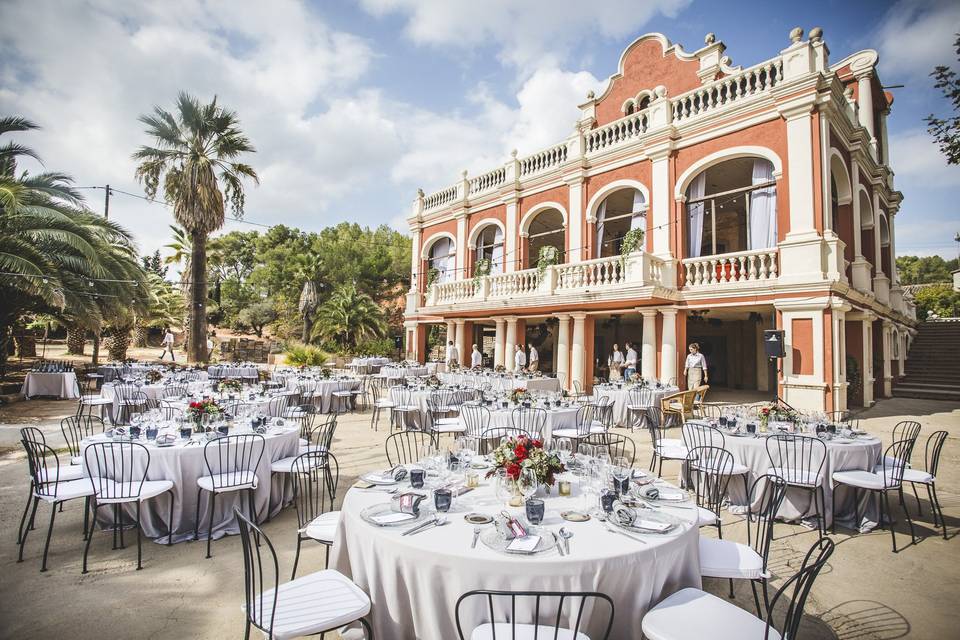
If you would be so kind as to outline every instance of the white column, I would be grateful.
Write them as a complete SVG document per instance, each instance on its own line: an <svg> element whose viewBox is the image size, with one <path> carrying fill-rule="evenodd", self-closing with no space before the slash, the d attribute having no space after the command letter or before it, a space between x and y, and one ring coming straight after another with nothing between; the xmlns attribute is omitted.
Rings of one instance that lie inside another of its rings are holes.
<svg viewBox="0 0 960 640"><path fill-rule="evenodd" d="M860 123L867 131L872 141L875 137L874 116L874 110L872 88L872 73L867 73L858 76L858 114Z"/></svg>
<svg viewBox="0 0 960 640"><path fill-rule="evenodd" d="M517 317L507 317L506 338L504 352L504 364L507 371L513 371L515 363L515 355L517 340Z"/></svg>
<svg viewBox="0 0 960 640"><path fill-rule="evenodd" d="M815 234L813 196L814 183L811 114L812 105L804 105L785 114L787 127L788 163L790 231L789 236Z"/></svg>
<svg viewBox="0 0 960 640"><path fill-rule="evenodd" d="M466 275L465 268L467 255L466 236L467 219L466 212L457 216L456 251L456 273L454 279L459 280L465 279Z"/></svg>
<svg viewBox="0 0 960 640"><path fill-rule="evenodd" d="M652 237L652 251L655 256L668 259L672 257L670 242L670 208L673 202L670 192L669 169L669 152L654 158L652 162L652 191L651 195Z"/></svg>
<svg viewBox="0 0 960 640"><path fill-rule="evenodd" d="M567 232L570 250L566 257L565 263L573 263L581 261L583 255L582 246L584 245L583 232L584 216L582 208L582 181L578 178L575 182L569 183L569 191Z"/></svg>
<svg viewBox="0 0 960 640"><path fill-rule="evenodd" d="M517 270L517 261L519 256L518 249L518 231L517 208L517 200L513 199L506 203L506 228L504 242L505 263L504 272L509 273Z"/></svg>
<svg viewBox="0 0 960 640"><path fill-rule="evenodd" d="M571 362L571 378L573 382L578 382L582 390L585 386L585 375L584 371L585 357L585 313L575 313L570 315L573 319L572 353Z"/></svg>
<svg viewBox="0 0 960 640"><path fill-rule="evenodd" d="M889 114L889 109L885 109L880 112L878 124L881 147L881 155L880 160L881 164L889 166L889 149L887 123L887 117Z"/></svg>
<svg viewBox="0 0 960 640"><path fill-rule="evenodd" d="M862 370L861 374L863 389L863 401L864 407L869 407L874 404L873 385L875 379L873 369L872 320L872 316L868 316L867 318L862 320L862 338L863 342L862 361Z"/></svg>
<svg viewBox="0 0 960 640"><path fill-rule="evenodd" d="M456 320L456 337L455 344L458 355L458 361L461 366L468 366L469 364L467 357L468 350L470 347L466 343L467 336L464 328L465 320Z"/></svg>
<svg viewBox="0 0 960 640"><path fill-rule="evenodd" d="M411 227L412 237L411 260L411 290L417 289L417 275L419 271L420 263L420 256L422 231L420 225L416 225Z"/></svg>
<svg viewBox="0 0 960 640"><path fill-rule="evenodd" d="M556 352L556 356L557 360L556 369L557 376L564 388L569 389L570 385L569 363L570 359L570 316L563 314L557 315L558 323L558 332Z"/></svg>
<svg viewBox="0 0 960 640"><path fill-rule="evenodd" d="M677 378L677 360L676 327L677 309L662 309L661 312L663 316L662 326L661 347L661 371L660 380L666 382L673 378Z"/></svg>
<svg viewBox="0 0 960 640"><path fill-rule="evenodd" d="M846 350L845 331L845 320L846 312L852 307L842 303L834 303L831 310L832 325L831 329L832 339L832 357L833 403L832 410L837 411L847 410Z"/></svg>
<svg viewBox="0 0 960 640"><path fill-rule="evenodd" d="M494 349L494 366L504 365L504 357L505 321L501 318L495 318L496 331Z"/></svg>
<svg viewBox="0 0 960 640"><path fill-rule="evenodd" d="M884 321L882 325L882 347L883 351L882 355L883 365L883 393L884 397L892 397L892 334L893 324L888 321Z"/></svg>
<svg viewBox="0 0 960 640"><path fill-rule="evenodd" d="M907 334L904 330L898 333L899 347L899 370L898 375L902 377L906 374L905 368L908 346Z"/></svg>
<svg viewBox="0 0 960 640"><path fill-rule="evenodd" d="M658 313L656 309L646 309L640 311L643 318L642 333L641 362L641 376L648 381L656 378L656 317Z"/></svg>
<svg viewBox="0 0 960 640"><path fill-rule="evenodd" d="M447 348L450 341L453 341L455 346L457 342L456 335L456 323L452 320L446 320L446 338L443 345L443 357L445 362L447 359Z"/></svg>

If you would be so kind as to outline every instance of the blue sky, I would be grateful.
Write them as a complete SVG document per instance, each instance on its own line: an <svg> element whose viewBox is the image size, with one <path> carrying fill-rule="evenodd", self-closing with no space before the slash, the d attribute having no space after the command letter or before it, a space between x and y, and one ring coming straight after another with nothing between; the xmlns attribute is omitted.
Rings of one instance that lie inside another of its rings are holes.
<svg viewBox="0 0 960 640"><path fill-rule="evenodd" d="M889 125L896 184L906 197L897 219L897 253L957 255L954 233L959 230L960 167L948 167L924 131L923 116L947 109L928 75L935 64L958 64L952 50L953 33L960 31L960 2L866 2L724 3L683 0L527 1L396 0L235 2L226 0L146 2L7 0L0 7L0 113L20 113L44 125L44 131L21 138L42 153L48 167L73 173L79 186L110 185L141 194L133 178L132 151L146 140L136 118L156 104L169 107L180 88L207 100L214 94L237 111L259 152L251 159L263 182L248 194L247 220L268 224L284 223L314 230L345 219L371 225L389 223L401 228L417 186L429 191L452 183L463 168L474 174L501 163L513 148L529 153L568 136L587 90L601 90L624 48L638 35L657 30L689 51L699 48L707 31L723 40L734 63L747 66L771 57L787 45L790 28L822 26L834 61L866 47L880 51L882 81L900 85ZM167 242L169 213L162 207L117 194L111 205L111 216L131 228L144 250L151 251ZM103 193L89 190L91 206L100 208ZM256 228L231 222L227 229Z"/></svg>

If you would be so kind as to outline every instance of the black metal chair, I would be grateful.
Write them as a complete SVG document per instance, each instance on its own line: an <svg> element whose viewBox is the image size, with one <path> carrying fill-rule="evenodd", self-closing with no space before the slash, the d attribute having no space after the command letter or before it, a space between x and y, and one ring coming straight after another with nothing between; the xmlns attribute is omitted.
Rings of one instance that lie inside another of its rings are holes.
<svg viewBox="0 0 960 640"><path fill-rule="evenodd" d="M655 408L654 398L652 390L646 387L634 386L628 391L627 412L630 419L630 427L631 431L637 428L641 428L645 426L649 426L649 409Z"/></svg>
<svg viewBox="0 0 960 640"><path fill-rule="evenodd" d="M392 405L390 408L391 428L391 432L394 428L405 429L412 428L414 424L414 416L419 417L421 413L420 407L414 404L411 391L407 386L394 386L389 388L389 398Z"/></svg>
<svg viewBox="0 0 960 640"><path fill-rule="evenodd" d="M361 589L337 571L323 570L280 585L279 565L275 549L268 536L236 508L235 513L239 525L244 562L245 626L245 640L249 640L251 627L261 630L268 639L297 637L320 634L343 626L345 622L360 621L369 640L373 640L373 632L365 618L371 610L370 599ZM323 603L319 607L304 603Z"/></svg>
<svg viewBox="0 0 960 640"><path fill-rule="evenodd" d="M897 492L910 528L911 543L915 542L915 534L912 520L903 498L903 482L904 474L913 444L910 439L896 441L888 447L876 471L849 471L833 472L831 480L833 489L840 483L853 489L855 503L857 499L857 491L862 489L877 495L879 511L879 527L886 527L884 515L890 518L890 531L892 540L893 552L897 552L895 532L888 497L890 491ZM860 516L856 512L854 526L858 525ZM836 520L834 517L832 530L835 531Z"/></svg>
<svg viewBox="0 0 960 640"><path fill-rule="evenodd" d="M340 512L333 509L339 475L339 464L335 456L327 451L311 450L296 457L290 475L293 486L293 500L298 519L297 548L291 578L295 578L303 541L312 539L326 546L326 567L329 563L329 553L340 518Z"/></svg>
<svg viewBox="0 0 960 640"><path fill-rule="evenodd" d="M595 433L584 439L584 443L596 446L606 447L611 460L613 460L618 457L625 457L629 462L631 467L635 465L636 451L636 446L632 439L620 434L612 433Z"/></svg>
<svg viewBox="0 0 960 640"><path fill-rule="evenodd" d="M350 379L341 379L336 382L336 387L332 393L333 413L338 414L349 411L353 411L354 387L354 380Z"/></svg>
<svg viewBox="0 0 960 640"><path fill-rule="evenodd" d="M272 397L268 400L266 413L270 417L283 417L289 402L289 396L281 394Z"/></svg>
<svg viewBox="0 0 960 640"><path fill-rule="evenodd" d="M606 431L613 427L613 403L609 396L602 395L595 399L595 419L603 426Z"/></svg>
<svg viewBox="0 0 960 640"><path fill-rule="evenodd" d="M86 415L79 416L69 416L61 421L61 430L66 442L71 458L71 465L78 465L82 463L80 444L83 439L88 438L97 433L104 433L105 425L102 419L96 416Z"/></svg>
<svg viewBox="0 0 960 640"><path fill-rule="evenodd" d="M901 421L896 424L892 431L892 442L905 441L909 441L909 446L905 454L904 462L906 467L910 469L911 463L912 453L921 430L921 424L916 421ZM887 459L888 466L894 466L895 461ZM880 467L882 460L878 460L877 465L877 470Z"/></svg>
<svg viewBox="0 0 960 640"><path fill-rule="evenodd" d="M232 492L246 492L248 505L252 520L256 518L254 496L258 481L256 472L259 467L265 448L265 437L257 434L225 435L207 442L204 448L204 460L208 475L198 478L194 539L199 539L200 504L201 493L205 491L210 494L206 559L210 557L216 499L217 494Z"/></svg>
<svg viewBox="0 0 960 640"><path fill-rule="evenodd" d="M524 431L530 438L544 440L544 431L546 426L547 414L546 410L542 408L526 407L520 407L514 408L511 414L511 421L513 428Z"/></svg>
<svg viewBox="0 0 960 640"><path fill-rule="evenodd" d="M722 431L718 428L703 422L690 421L682 424L681 431L683 445L689 452L701 446L726 448L725 443L725 437ZM738 476L742 479L745 495L749 497L750 490L748 477L751 470L746 466L736 462L735 458L732 458L732 465L728 473L734 476Z"/></svg>
<svg viewBox="0 0 960 640"><path fill-rule="evenodd" d="M651 640L700 640L714 636L718 629L735 630L735 637L742 640L768 640L772 638L797 639L806 601L815 581L834 551L834 543L828 538L821 538L807 551L800 569L777 590L765 608L765 616L755 617L738 606L699 589L686 588L672 594L648 611L642 621L642 630L645 637ZM789 597L779 634L775 627L776 605L784 596Z"/></svg>
<svg viewBox="0 0 960 640"><path fill-rule="evenodd" d="M385 443L385 451L388 463L392 468L398 464L409 464L419 461L421 448L428 444L434 447L439 446L436 437L430 432L410 430L396 433L389 436Z"/></svg>
<svg viewBox="0 0 960 640"><path fill-rule="evenodd" d="M655 469L658 477L662 477L662 465L665 460L683 461L687 459L688 451L682 440L663 438L663 429L660 425L664 422L657 417L662 414L658 407L650 407L648 411L647 429L650 436L652 454L649 469L652 473Z"/></svg>
<svg viewBox="0 0 960 640"><path fill-rule="evenodd" d="M137 570L142 569L141 514L141 504L145 501L163 494L169 494L168 545L172 544L173 509L175 500L174 483L168 480L147 480L150 464L150 452L143 444L128 442L100 442L88 445L84 452L85 465L89 473L93 491L92 504L93 522L96 523L97 510L102 507L112 508L113 524L113 548L117 549L117 539L119 533L122 546L123 517L122 506L133 504L135 509L134 524L137 530ZM88 536L84 550L82 573L87 573L88 554L95 529L95 525Z"/></svg>
<svg viewBox="0 0 960 640"><path fill-rule="evenodd" d="M925 465L924 470L911 468L904 470L903 481L911 484L917 502L918 516L922 517L922 510L917 492L917 484L921 484L926 487L933 517L933 526L941 526L943 530L943 537L947 540L946 524L936 491L936 480L941 452L949 432L941 430L933 433L927 438L924 455Z"/></svg>
<svg viewBox="0 0 960 640"><path fill-rule="evenodd" d="M90 483L83 479L64 480L61 474L61 467L56 452L43 441L37 439L35 434L25 429L21 429L21 443L26 452L32 483L32 507L28 522L24 517L21 521L21 533L19 539L18 563L23 561L23 552L27 537L33 526L38 505L41 500L51 505L51 513L43 555L41 572L47 571L47 560L56 514L61 505L67 501L84 497L84 520L83 533L86 538L89 529L88 512L89 500L93 493Z"/></svg>
<svg viewBox="0 0 960 640"><path fill-rule="evenodd" d="M17 544L20 544L24 527L34 496L35 480L28 456L28 474L29 482L26 502L18 530ZM71 465L59 467L59 479L63 481L78 480L84 477L82 467L78 464L74 464L71 458ZM20 429L21 440L38 444L46 445L45 437L41 431L35 427L24 427ZM29 529L34 530L34 520L31 516L29 524Z"/></svg>
<svg viewBox="0 0 960 640"><path fill-rule="evenodd" d="M698 515L698 526L715 526L719 536L722 540L722 525L720 513L727 490L734 462L732 454L719 446L703 445L689 449L687 464L687 484L694 491Z"/></svg>
<svg viewBox="0 0 960 640"><path fill-rule="evenodd" d="M822 539L826 532L826 508L823 481L823 469L827 456L826 444L818 438L791 434L777 434L766 438L765 446L771 466L767 473L782 478L787 486L809 492L816 512L819 534Z"/></svg>
<svg viewBox="0 0 960 640"><path fill-rule="evenodd" d="M610 596L597 592L515 591L473 590L464 594L456 601L455 616L459 640L482 638L506 640L525 640L566 638L573 639L586 637L581 630L588 622L599 629L604 629L603 635L591 640L605 640L610 638L615 612L614 604ZM476 611L482 607L486 609L488 621L475 626ZM589 621L584 615L585 611L589 612ZM470 625L465 631L464 622Z"/></svg>
<svg viewBox="0 0 960 640"><path fill-rule="evenodd" d="M602 433L606 431L601 424L596 420L596 406L588 403L580 406L577 411L575 426L571 428L552 429L552 436L555 438L565 438L571 441L572 449L575 450L580 441L595 433Z"/></svg>

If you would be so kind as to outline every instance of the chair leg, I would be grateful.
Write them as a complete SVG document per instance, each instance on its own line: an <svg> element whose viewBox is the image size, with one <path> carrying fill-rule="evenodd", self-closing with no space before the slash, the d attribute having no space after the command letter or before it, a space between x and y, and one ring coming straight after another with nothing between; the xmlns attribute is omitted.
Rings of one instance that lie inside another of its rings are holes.
<svg viewBox="0 0 960 640"><path fill-rule="evenodd" d="M302 538L298 532L297 541L297 545L293 567L291 575L291 581L295 579L297 569L300 555L302 542Z"/></svg>
<svg viewBox="0 0 960 640"><path fill-rule="evenodd" d="M369 623L364 618L360 618L359 621L363 627L368 640L373 640L374 637L372 629Z"/></svg>
<svg viewBox="0 0 960 640"><path fill-rule="evenodd" d="M19 543L20 545L18 557L18 562L23 562L23 550L27 536L32 527L28 525L24 530ZM39 501L39 497L33 496L33 504L29 522L32 523L34 519Z"/></svg>
<svg viewBox="0 0 960 640"><path fill-rule="evenodd" d="M732 599L735 597L734 590L733 580L732 578L727 580L729 580L729 598Z"/></svg>
<svg viewBox="0 0 960 640"><path fill-rule="evenodd" d="M89 517L89 512L91 500L89 496L84 499L84 512L83 533L85 539L88 535Z"/></svg>
<svg viewBox="0 0 960 640"><path fill-rule="evenodd" d="M82 574L88 573L88 555L93 536L93 530L91 530L87 538L84 548L82 567ZM94 520L95 520L97 507L95 504L93 507Z"/></svg>
<svg viewBox="0 0 960 640"><path fill-rule="evenodd" d="M136 518L137 540L137 555L138 559L137 570L142 570L142 558L141 525L141 501L138 499L136 506Z"/></svg>
<svg viewBox="0 0 960 640"><path fill-rule="evenodd" d="M200 507L201 489L198 488L197 492L195 521L194 541L198 540L199 536L199 527Z"/></svg>
<svg viewBox="0 0 960 640"><path fill-rule="evenodd" d="M169 491L170 497L170 507L168 525L168 539L167 546L172 546L172 532L174 504L175 498L174 494L172 490Z"/></svg>
<svg viewBox="0 0 960 640"><path fill-rule="evenodd" d="M47 560L50 543L58 504L52 505L50 520L44 549L41 572L45 572L47 569Z"/></svg>
<svg viewBox="0 0 960 640"><path fill-rule="evenodd" d="M216 491L211 492L210 505L210 513L208 521L207 551L206 556L207 559L211 558L211 549L212 537L213 519L215 508L215 503Z"/></svg>
<svg viewBox="0 0 960 640"><path fill-rule="evenodd" d="M890 519L890 530L893 548L893 552L897 553L897 551L894 522L892 518L892 513L890 510L887 491L882 491L880 492L887 515Z"/></svg>
<svg viewBox="0 0 960 640"><path fill-rule="evenodd" d="M757 616L761 619L765 619L760 607L760 603L758 595L756 588L756 580L750 580L750 583L753 597L755 602L755 606L757 611Z"/></svg>
<svg viewBox="0 0 960 640"><path fill-rule="evenodd" d="M938 497L935 484L928 485L928 489L932 494L932 507L939 515L940 524L942 528L944 540L947 540L947 532L945 519Z"/></svg>
<svg viewBox="0 0 960 640"><path fill-rule="evenodd" d="M904 513L907 520L910 531L911 539L911 544L915 544L916 540L915 531L911 516L910 517L909 510L904 499L903 493L902 484L900 485L899 492L900 496L903 507Z"/></svg>
<svg viewBox="0 0 960 640"><path fill-rule="evenodd" d="M813 491L813 499L816 511L818 533L821 540L825 534L826 525L825 516L826 515L824 493L822 485L817 485Z"/></svg>
<svg viewBox="0 0 960 640"><path fill-rule="evenodd" d="M911 482L912 489L916 499L917 505L918 517L923 517L922 509L919 496L916 487L916 483Z"/></svg>
<svg viewBox="0 0 960 640"><path fill-rule="evenodd" d="M24 528L33 498L34 483L32 479L28 488L28 495L27 499L20 522L17 539L17 544L20 544L22 538L24 533Z"/></svg>

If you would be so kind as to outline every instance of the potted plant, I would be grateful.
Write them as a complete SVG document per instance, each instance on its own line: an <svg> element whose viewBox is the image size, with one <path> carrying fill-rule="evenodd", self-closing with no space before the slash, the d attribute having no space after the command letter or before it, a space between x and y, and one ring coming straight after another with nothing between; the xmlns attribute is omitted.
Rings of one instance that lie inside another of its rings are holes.
<svg viewBox="0 0 960 640"><path fill-rule="evenodd" d="M551 245L547 245L540 248L538 255L537 267L538 271L538 278L542 279L544 273L548 267L558 264L559 260L559 252L557 248Z"/></svg>
<svg viewBox="0 0 960 640"><path fill-rule="evenodd" d="M482 278L487 276L491 273L492 264L491 260L487 258L483 258L476 263L474 267L473 283L475 291L480 285Z"/></svg>
<svg viewBox="0 0 960 640"><path fill-rule="evenodd" d="M639 228L629 230L623 237L621 247L621 264L625 267L626 260L627 256L634 252L638 251L642 249L645 236L645 231Z"/></svg>

